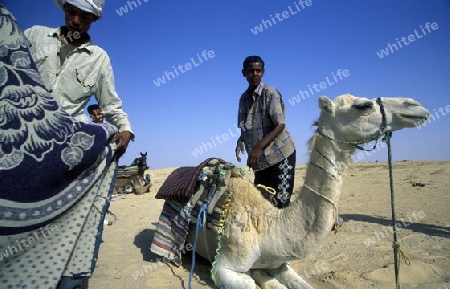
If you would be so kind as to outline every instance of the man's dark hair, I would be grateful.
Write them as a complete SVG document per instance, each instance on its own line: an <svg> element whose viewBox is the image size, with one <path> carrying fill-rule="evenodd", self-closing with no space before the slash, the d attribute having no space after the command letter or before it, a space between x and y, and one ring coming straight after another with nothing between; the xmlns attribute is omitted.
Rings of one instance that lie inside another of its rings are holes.
<svg viewBox="0 0 450 289"><path fill-rule="evenodd" d="M94 105L89 105L87 109L88 113L91 114L92 114L94 110L99 109L100 109L99 105L97 104L92 104Z"/></svg>
<svg viewBox="0 0 450 289"><path fill-rule="evenodd" d="M247 65L251 63L255 63L257 62L261 63L263 70L264 68L264 62L260 56L250 56L246 57L243 63L243 69L245 69Z"/></svg>

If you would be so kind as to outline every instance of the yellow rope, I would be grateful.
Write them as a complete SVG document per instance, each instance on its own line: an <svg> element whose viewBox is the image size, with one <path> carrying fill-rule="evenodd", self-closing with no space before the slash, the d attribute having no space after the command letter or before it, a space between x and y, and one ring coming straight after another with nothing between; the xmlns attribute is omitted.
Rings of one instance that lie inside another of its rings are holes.
<svg viewBox="0 0 450 289"><path fill-rule="evenodd" d="M411 263L409 256L402 250L399 242L393 242L393 248L399 253L400 257L402 257L405 263L405 264L409 266Z"/></svg>
<svg viewBox="0 0 450 289"><path fill-rule="evenodd" d="M220 256L221 242L222 237L225 235L225 231L224 228L220 234L219 233L217 240L218 238L218 245L216 250L216 254L212 263L212 267L210 272L211 274L211 279L212 279L215 284L216 282L216 274L215 276L216 271L215 266L216 268L216 262L218 257Z"/></svg>
<svg viewBox="0 0 450 289"><path fill-rule="evenodd" d="M232 192L227 191L228 193L228 195L225 201L223 206L223 210L218 224L217 227L219 234L222 231L225 223L225 220L228 215L232 201L233 196L232 193Z"/></svg>
<svg viewBox="0 0 450 289"><path fill-rule="evenodd" d="M225 234L225 226L224 228L226 218L228 215L230 209L231 203L232 205L233 193L228 191L227 190L228 194L226 201L225 199L224 206L224 210L222 214L220 219L219 224L217 227L218 231L218 235L219 234L217 238L218 244L215 254L210 273L211 273L211 278L215 284L216 281L216 277L215 273L216 269L216 263L217 259L220 255L220 250L222 246L221 241L222 238Z"/></svg>
<svg viewBox="0 0 450 289"><path fill-rule="evenodd" d="M410 259L406 253L402 250L399 242L394 241L392 246L394 250L394 252L396 252L401 259L402 257L405 263L405 264L409 266L411 263ZM397 265L395 269L396 277L396 289L400 289L401 288L400 285L400 262L398 262L398 267Z"/></svg>
<svg viewBox="0 0 450 289"><path fill-rule="evenodd" d="M267 187L261 184L259 184L255 187L260 188L264 189L267 192L272 195L276 195L276 193L275 189L271 187Z"/></svg>

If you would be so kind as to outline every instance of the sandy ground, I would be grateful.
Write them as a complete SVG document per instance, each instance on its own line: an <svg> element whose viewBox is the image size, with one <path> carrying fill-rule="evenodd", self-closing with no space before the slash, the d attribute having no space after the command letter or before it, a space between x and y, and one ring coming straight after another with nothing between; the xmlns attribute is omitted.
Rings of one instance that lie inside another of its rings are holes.
<svg viewBox="0 0 450 289"><path fill-rule="evenodd" d="M305 259L291 262L292 267L315 288L395 288L392 241L390 189L387 163L375 162L373 163L355 163L347 172L339 203L339 214L345 221L337 234L331 234L321 249ZM410 266L401 263L400 274L402 289L422 288L450 289L450 193L450 162L405 161L395 163L393 172L397 221L400 225L398 237L402 247L409 257L411 262ZM95 272L91 279L89 288L98 289L108 289L125 288L129 289L158 288L179 289L188 287L189 274L193 261L190 253L184 256L183 263L180 267L165 263L149 250L163 202L153 198L164 181L174 168L158 170L149 170L153 184L150 192L142 195L127 195L117 196L113 199L110 209L118 218L112 225L106 226ZM215 288L210 278L210 264L197 255L191 288ZM295 186L297 192L304 181L305 166L297 166ZM108 215L109 221L114 219Z"/></svg>

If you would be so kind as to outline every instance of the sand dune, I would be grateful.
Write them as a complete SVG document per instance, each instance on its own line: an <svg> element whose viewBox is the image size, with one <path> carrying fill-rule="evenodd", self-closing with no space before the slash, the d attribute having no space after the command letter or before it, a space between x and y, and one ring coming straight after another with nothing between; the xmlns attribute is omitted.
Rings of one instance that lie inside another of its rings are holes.
<svg viewBox="0 0 450 289"><path fill-rule="evenodd" d="M314 288L395 288L393 262L391 209L388 164L383 162L355 163L347 172L339 203L339 213L345 222L337 234L331 234L321 249L303 260L289 262ZM450 192L450 162L442 161L406 161L394 163L394 182L397 222L402 225L397 234L402 247L412 262L409 266L402 264L400 270L402 289L425 288L450 289ZM118 218L112 225L106 226L95 272L90 281L90 288L98 289L129 288L127 289L160 288L174 289L188 288L189 271L191 270L192 258L190 254L184 255L183 264L179 267L166 263L149 250L163 202L153 198L164 181L174 168L156 170L149 170L153 184L150 194L114 196L110 209ZM215 288L209 276L210 264L197 255L195 269L192 282L192 288ZM297 191L303 183L305 170L305 166L297 166L295 186ZM107 220L115 220L111 216L107 216Z"/></svg>

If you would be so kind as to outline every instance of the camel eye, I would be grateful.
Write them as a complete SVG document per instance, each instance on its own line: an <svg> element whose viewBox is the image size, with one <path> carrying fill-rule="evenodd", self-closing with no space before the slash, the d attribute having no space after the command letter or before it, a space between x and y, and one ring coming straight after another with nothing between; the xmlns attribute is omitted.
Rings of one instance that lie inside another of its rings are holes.
<svg viewBox="0 0 450 289"><path fill-rule="evenodd" d="M351 106L356 109L361 111L365 111L373 109L373 103L371 102L366 102L362 103L356 103Z"/></svg>

